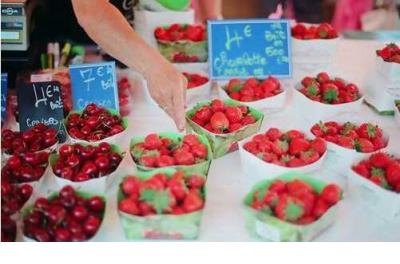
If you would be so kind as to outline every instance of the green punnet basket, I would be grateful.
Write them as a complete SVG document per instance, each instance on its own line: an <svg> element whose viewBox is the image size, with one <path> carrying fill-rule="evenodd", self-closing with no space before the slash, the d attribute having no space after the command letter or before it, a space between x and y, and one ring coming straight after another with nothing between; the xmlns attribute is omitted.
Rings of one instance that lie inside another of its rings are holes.
<svg viewBox="0 0 400 264"><path fill-rule="evenodd" d="M111 144L115 144L120 143L119 140L120 137L125 136L123 135L127 132L128 124L128 118L124 117L121 117L122 125L124 129L122 132L98 141L88 141L80 139L74 138L68 133L67 126L67 120L69 119L70 115L76 113L80 114L84 111L71 111L64 120L64 126L68 137L72 143L83 143L87 144L94 145L98 144L102 142L107 142ZM120 116L120 113L116 110L107 108L108 112L115 116Z"/></svg>
<svg viewBox="0 0 400 264"><path fill-rule="evenodd" d="M128 240L153 239L174 240L185 239L190 240L198 237L203 211L203 209L198 211L186 214L178 215L163 215L137 216L132 215L119 211L118 212L125 235ZM134 175L143 180L147 179L158 173L164 173L168 176L172 176L177 170L170 168L163 168L148 172L141 172L139 171ZM118 193L118 204L123 198L123 194L120 187ZM206 198L206 193L204 188L203 194Z"/></svg>
<svg viewBox="0 0 400 264"><path fill-rule="evenodd" d="M310 241L319 235L334 223L338 205L337 204L329 208L327 212L317 220L310 224L306 225L298 225L283 221L273 216L263 212L258 211L250 207L254 194L257 190L266 188L277 179L285 181L290 181L295 179L299 179L304 181L311 185L316 192L320 193L327 184L322 181L312 178L306 175L294 172L291 172L277 177L273 180L265 180L258 183L252 188L251 192L246 195L244 201L246 220L246 227L251 235L262 240L276 242L289 242Z"/></svg>
<svg viewBox="0 0 400 264"><path fill-rule="evenodd" d="M259 131L264 117L263 113L253 108L249 107L249 111L256 119L255 123L244 127L234 132L226 134L215 134L208 131L191 120L197 110L203 106L211 104L209 102L205 102L199 103L186 113L186 124L188 133L193 132L206 137L210 143L212 150L214 158L218 158L223 156L228 153L238 150L238 142L243 139L255 134ZM242 104L240 104L230 99L225 99L224 103L230 106L238 106Z"/></svg>
<svg viewBox="0 0 400 264"><path fill-rule="evenodd" d="M101 216L101 223L99 228L96 234L88 240L86 240L86 242L90 242L94 240L95 240L96 237L98 232L99 232L103 225L105 215L106 207L106 200L105 196L98 194L89 192L79 191L75 190L76 195L86 199L96 196L97 196L101 197L104 202L105 206L105 208L102 215ZM24 220L27 216L30 212L31 213L34 207L34 201L31 201L32 203L23 208L21 213L22 217L22 226L21 228L24 241L29 242L37 242L37 241L31 238L24 235L23 230L24 229L23 224ZM58 196L59 192L53 192L47 197L50 201L55 199Z"/></svg>
<svg viewBox="0 0 400 264"><path fill-rule="evenodd" d="M191 173L196 172L207 176L211 164L212 156L212 150L209 142L206 137L201 135L197 135L200 142L206 145L208 153L206 160L204 162L192 165L184 166L185 165L175 166L171 166L167 167L183 171L186 173ZM182 141L184 136L180 134L169 132L162 133L158 133L159 136L163 138L167 138L171 139L174 143L178 143ZM133 137L130 142L130 150L135 144L143 142L146 136L139 136L137 137ZM138 171L153 171L159 168L155 168L147 167L142 165L136 164ZM135 161L131 152L131 156L135 163Z"/></svg>
<svg viewBox="0 0 400 264"><path fill-rule="evenodd" d="M199 60L196 62L206 62L208 58L208 42L207 40L196 42L188 40L170 41L165 41L157 40L158 48L160 52L168 61L173 62L173 58L175 54L180 53L189 56L197 56ZM185 26L188 24L181 24L181 25Z"/></svg>

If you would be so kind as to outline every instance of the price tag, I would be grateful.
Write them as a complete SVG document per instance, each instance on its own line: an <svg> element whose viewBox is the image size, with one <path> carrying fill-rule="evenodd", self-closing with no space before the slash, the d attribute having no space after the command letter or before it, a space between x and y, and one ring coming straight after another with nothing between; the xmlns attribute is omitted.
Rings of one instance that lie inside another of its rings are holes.
<svg viewBox="0 0 400 264"><path fill-rule="evenodd" d="M6 73L2 73L1 76L1 120L2 122L5 120L6 116L7 98L8 88L8 74Z"/></svg>
<svg viewBox="0 0 400 264"><path fill-rule="evenodd" d="M291 45L290 28L289 21L285 20L274 20L261 19L257 20L234 20L208 21L209 58L210 66L210 75L212 79L221 80L235 78L245 79L250 77L265 78L271 75L282 78L288 78L292 76Z"/></svg>
<svg viewBox="0 0 400 264"><path fill-rule="evenodd" d="M61 87L60 83L56 81L50 82L40 82L24 84L17 89L20 131L24 131L32 127L38 123L42 123L50 127L57 129L59 133L58 136L62 142L65 138L65 130L63 124L64 115L63 102L61 96Z"/></svg>
<svg viewBox="0 0 400 264"><path fill-rule="evenodd" d="M83 110L88 104L93 103L106 108L114 109L119 111L119 105L117 84L115 68L115 62L103 62L105 63L89 64L83 64L71 65L69 69L70 73L72 89L73 109L76 110Z"/></svg>

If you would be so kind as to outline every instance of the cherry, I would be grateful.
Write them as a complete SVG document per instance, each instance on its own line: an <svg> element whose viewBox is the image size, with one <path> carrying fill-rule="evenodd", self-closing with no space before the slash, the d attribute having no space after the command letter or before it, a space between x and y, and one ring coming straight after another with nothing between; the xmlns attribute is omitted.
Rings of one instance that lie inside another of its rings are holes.
<svg viewBox="0 0 400 264"><path fill-rule="evenodd" d="M81 182L85 181L90 180L90 176L87 174L81 172L77 174L76 174L74 178L73 177L73 181L80 182Z"/></svg>
<svg viewBox="0 0 400 264"><path fill-rule="evenodd" d="M66 186L64 186L60 191L59 196L62 198L74 197L75 196L75 192L72 186L68 185Z"/></svg>
<svg viewBox="0 0 400 264"><path fill-rule="evenodd" d="M57 224L61 223L64 219L66 215L67 212L66 211L63 207L55 205L56 206L52 206L49 210L48 215L49 222L53 224Z"/></svg>
<svg viewBox="0 0 400 264"><path fill-rule="evenodd" d="M104 157L98 157L95 161L96 166L100 169L108 169L110 165L110 162L108 158Z"/></svg>
<svg viewBox="0 0 400 264"><path fill-rule="evenodd" d="M100 151L100 152L105 153L107 153L111 151L111 147L110 144L106 143L107 142L104 142L100 143L98 147Z"/></svg>
<svg viewBox="0 0 400 264"><path fill-rule="evenodd" d="M96 233L100 226L101 222L99 218L94 216L91 216L86 219L86 220L83 227L86 234L90 236L94 235Z"/></svg>
<svg viewBox="0 0 400 264"><path fill-rule="evenodd" d="M21 162L20 158L17 156L11 156L8 160L8 162L7 162L11 169L16 169L20 167L22 163Z"/></svg>
<svg viewBox="0 0 400 264"><path fill-rule="evenodd" d="M34 237L37 241L42 242L50 242L51 240L51 238L49 232L44 229L37 228L34 232Z"/></svg>
<svg viewBox="0 0 400 264"><path fill-rule="evenodd" d="M90 209L91 210L95 212L102 212L104 210L105 206L104 202L102 198L98 196L94 196L88 200L88 205Z"/></svg>
<svg viewBox="0 0 400 264"><path fill-rule="evenodd" d="M75 207L72 212L73 217L78 221L82 221L86 219L88 217L88 213L87 209L83 206L79 206L79 205Z"/></svg>
<svg viewBox="0 0 400 264"><path fill-rule="evenodd" d="M49 203L47 199L43 197L38 198L35 202L34 207L34 208L39 211L43 211L47 210L48 206L49 208Z"/></svg>
<svg viewBox="0 0 400 264"><path fill-rule="evenodd" d="M59 174L61 178L67 179L70 180L73 178L74 172L72 168L70 167L64 167Z"/></svg>
<svg viewBox="0 0 400 264"><path fill-rule="evenodd" d="M98 171L97 167L94 163L90 161L90 162L85 163L81 170L80 171L85 174L92 175L96 175Z"/></svg>
<svg viewBox="0 0 400 264"><path fill-rule="evenodd" d="M39 225L41 222L41 214L37 211L35 211L31 213L25 220L25 222L31 224L35 225Z"/></svg>
<svg viewBox="0 0 400 264"><path fill-rule="evenodd" d="M59 148L59 152L60 156L64 157L68 157L70 155L74 152L74 148L73 145L72 145L64 144L66 145L63 145Z"/></svg>
<svg viewBox="0 0 400 264"><path fill-rule="evenodd" d="M75 167L79 165L80 160L78 156L74 154L71 154L71 155L67 157L66 162L67 165L71 167Z"/></svg>
<svg viewBox="0 0 400 264"><path fill-rule="evenodd" d="M31 195L33 191L33 189L31 185L27 184L23 184L20 188L20 194L22 195L23 199L28 200Z"/></svg>
<svg viewBox="0 0 400 264"><path fill-rule="evenodd" d="M71 233L68 229L62 228L57 228L55 231L55 241L59 242L63 242L70 241L71 237Z"/></svg>

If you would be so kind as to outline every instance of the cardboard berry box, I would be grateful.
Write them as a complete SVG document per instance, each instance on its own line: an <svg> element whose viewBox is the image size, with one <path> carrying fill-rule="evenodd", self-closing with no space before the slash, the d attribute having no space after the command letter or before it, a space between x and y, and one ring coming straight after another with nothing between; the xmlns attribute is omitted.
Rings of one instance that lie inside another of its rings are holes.
<svg viewBox="0 0 400 264"><path fill-rule="evenodd" d="M395 219L400 220L400 194L390 190L385 189L371 181L358 174L353 170L351 165L348 169L348 178L347 176L349 192L354 200L364 208L375 215L387 221L392 221ZM359 162L366 159L366 157L360 157L355 159L352 165L358 164ZM398 154L395 156L400 157L400 155Z"/></svg>
<svg viewBox="0 0 400 264"><path fill-rule="evenodd" d="M24 228L23 221L32 210L33 210L34 206L34 200L30 198L29 202L24 207L21 212L21 224L16 228L21 229L16 232L21 233L22 241L25 242L39 242L27 236L25 236L24 232ZM81 197L87 199L95 196L99 196L104 202L106 208L107 205L106 198L102 195L96 193L81 191L76 190L76 194ZM99 232L103 227L104 223L105 212L105 208L104 211L102 215L102 220L100 225L95 235L89 239L84 241L87 242L93 242L97 240L97 235ZM54 192L49 195L46 198L50 200L56 199L57 195L58 197L59 192Z"/></svg>
<svg viewBox="0 0 400 264"><path fill-rule="evenodd" d="M285 181L290 181L295 179L299 179L311 185L316 192L320 193L327 184L320 180L310 177L307 175L294 172L290 172L277 177L273 180L265 180L258 183L252 188L251 192L247 194L244 200L244 204L246 216L246 227L251 235L264 241L279 242L310 241L312 240L322 233L335 222L339 202L338 204L332 206L317 220L309 224L303 225L298 225L283 221L274 216L260 212L250 207L254 193L259 189L268 187L274 180L279 179Z"/></svg>
<svg viewBox="0 0 400 264"><path fill-rule="evenodd" d="M173 240L186 239L196 239L198 236L204 208L197 211L178 215L166 214L157 214L145 216L137 216L125 213L119 210L118 211L119 216L125 235L128 240L149 239L169 239ZM170 177L178 170L170 168L162 168L157 170L149 172L136 172L135 176L139 177L142 181L151 178L158 173L163 173ZM118 203L122 200L124 195L120 187L118 191ZM203 186L203 192L204 200L206 200L206 193Z"/></svg>
<svg viewBox="0 0 400 264"><path fill-rule="evenodd" d="M157 39L157 46L160 52L168 61L176 63L182 62L174 59L177 53L190 57L197 57L197 61L184 61L187 62L206 62L208 58L208 41L206 40L201 41L197 42L189 40L165 41ZM179 24L184 27L189 24ZM164 26L165 29L169 26Z"/></svg>
<svg viewBox="0 0 400 264"><path fill-rule="evenodd" d="M261 180L272 179L276 177L285 173L293 172L306 173L310 173L319 170L322 166L328 154L327 150L316 162L300 167L290 168L292 167L285 167L264 161L253 154L244 149L243 146L248 142L252 140L250 138L239 142L239 151L241 162L242 167L244 172L246 176L246 181L253 184Z"/></svg>
<svg viewBox="0 0 400 264"><path fill-rule="evenodd" d="M102 142L106 142L110 144L120 145L124 145L124 138L127 133L128 123L128 118L126 117L121 117L122 122L122 126L124 129L123 131L119 133L109 137L103 139L98 141L88 141L72 137L68 132L68 129L66 129L66 133L68 138L68 141L72 144L78 143L81 144L93 145L97 145ZM71 111L68 115L64 120L64 127L67 128L67 120L69 119L70 115L76 113L80 114L83 112L81 111ZM107 109L109 113L110 113L115 116L116 115L120 116L120 115L117 110L111 109Z"/></svg>
<svg viewBox="0 0 400 264"><path fill-rule="evenodd" d="M231 98L228 94L226 90L226 85L229 83L226 81L222 81L218 82L218 89L220 97L225 100L225 99L229 99L239 104L241 104L257 109L268 112L274 112L279 111L283 109L285 105L287 97L287 89L284 87L288 87L288 83L281 80L280 79L281 86L283 90L282 92L274 96L269 97L259 100L248 102L244 102L235 100Z"/></svg>
<svg viewBox="0 0 400 264"><path fill-rule="evenodd" d="M209 167L210 169L211 161L213 156L211 147L209 142L206 137L201 135L197 135L200 142L206 146L208 151L207 155L207 159L203 162L187 166L183 165L170 166L165 168L170 168L187 172L196 172L200 173L204 175L208 175ZM159 136L163 138L167 138L171 140L175 143L181 142L184 136L180 134L176 133L168 132L158 133ZM133 137L130 142L130 149L136 144L144 141L145 136L139 136L137 137ZM152 168L148 167L138 164L135 165L139 171L147 172L157 170L160 168ZM132 158L132 153L131 156Z"/></svg>
<svg viewBox="0 0 400 264"><path fill-rule="evenodd" d="M390 82L400 84L400 63L385 61L382 57L377 54L376 55L376 67L378 74L379 74L386 80ZM389 47L387 45L384 49L380 43L378 48L377 53L382 52L382 50L378 50L381 48L384 50ZM398 45L399 47L400 43L397 43L397 47Z"/></svg>
<svg viewBox="0 0 400 264"><path fill-rule="evenodd" d="M293 95L293 103L298 110L301 111L303 117L310 121L317 122L324 119L333 118L343 114L352 113L352 114L357 113L361 110L361 108L364 98L364 97L361 93L361 97L357 100L352 102L339 104L327 104L315 101L312 100L299 91L302 87L301 83L297 83L294 90Z"/></svg>
<svg viewBox="0 0 400 264"><path fill-rule="evenodd" d="M260 129L264 116L264 114L257 110L249 106L249 111L254 118L255 116L256 122L250 125L247 125L236 131L231 133L223 134L216 134L212 133L204 128L200 126L191 120L195 113L198 109L205 105L209 105L211 102L203 102L197 104L191 109L186 113L186 125L188 133L193 132L206 137L210 143L213 154L213 156L215 159L223 156L231 152L238 150L238 142L248 137L257 133ZM230 99L227 99L222 101L227 105L232 106L236 106L243 105L236 102Z"/></svg>
<svg viewBox="0 0 400 264"><path fill-rule="evenodd" d="M89 180L80 182L76 182L66 179L60 177L55 174L53 170L53 166L59 158L59 154L51 154L49 157L49 164L48 168L51 176L54 180L56 184L60 189L65 186L70 185L75 189L79 191L92 192L100 193L104 194L106 190L110 187L116 178L118 169L119 169L125 154L120 148L119 146L110 143L112 152L116 152L122 156L122 160L116 169L111 173L107 175L102 176L98 178L93 178ZM84 146L90 145L94 146L98 146L98 144L93 144L77 143Z"/></svg>

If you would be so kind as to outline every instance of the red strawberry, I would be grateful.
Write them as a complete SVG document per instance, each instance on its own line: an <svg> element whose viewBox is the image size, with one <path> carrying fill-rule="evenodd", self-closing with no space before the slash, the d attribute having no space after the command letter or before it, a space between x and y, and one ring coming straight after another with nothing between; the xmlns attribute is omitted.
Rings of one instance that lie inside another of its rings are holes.
<svg viewBox="0 0 400 264"><path fill-rule="evenodd" d="M188 191L184 183L183 176L184 178L184 174L181 172L176 172L169 181L168 180L167 186L172 193L175 197L179 201L184 199L185 198Z"/></svg>
<svg viewBox="0 0 400 264"><path fill-rule="evenodd" d="M300 155L300 159L306 163L304 164L311 164L319 160L320 156L316 151L311 149L311 150L306 151L301 153Z"/></svg>
<svg viewBox="0 0 400 264"><path fill-rule="evenodd" d="M291 140L289 146L289 153L292 155L300 154L300 153L305 151L309 149L310 147L310 142L307 140L303 138L295 138Z"/></svg>
<svg viewBox="0 0 400 264"><path fill-rule="evenodd" d="M363 138L359 138L355 143L355 147L356 151L364 153L369 153L375 151L374 146L370 140Z"/></svg>
<svg viewBox="0 0 400 264"><path fill-rule="evenodd" d="M339 90L337 86L335 84L331 83L327 83L322 86L323 93L323 98L326 102L331 103L335 102L338 100L339 94Z"/></svg>
<svg viewBox="0 0 400 264"><path fill-rule="evenodd" d="M201 144L197 136L193 134L188 134L183 137L183 143L188 145L192 147L196 145Z"/></svg>
<svg viewBox="0 0 400 264"><path fill-rule="evenodd" d="M194 190L190 190L186 196L183 203L183 209L188 213L196 211L202 209L204 205L204 201L199 192L198 191L193 189Z"/></svg>
<svg viewBox="0 0 400 264"><path fill-rule="evenodd" d="M303 138L305 137L304 133L301 132L297 130L289 130L289 131L285 133L285 136L290 140L292 140L296 138Z"/></svg>
<svg viewBox="0 0 400 264"><path fill-rule="evenodd" d="M345 148L352 149L354 148L355 144L354 140L352 138L345 136L339 136L337 137L337 141L336 143L341 146Z"/></svg>
<svg viewBox="0 0 400 264"><path fill-rule="evenodd" d="M319 218L329 209L329 206L327 202L321 198L318 198L318 199L313 209L312 214L312 215L318 219Z"/></svg>
<svg viewBox="0 0 400 264"><path fill-rule="evenodd" d="M171 156L167 155L163 155L156 157L156 162L155 160L156 167L166 167L174 165L174 160Z"/></svg>
<svg viewBox="0 0 400 264"><path fill-rule="evenodd" d="M266 136L272 141L274 141L278 139L283 135L281 131L279 129L275 128L271 128L266 132Z"/></svg>
<svg viewBox="0 0 400 264"><path fill-rule="evenodd" d="M176 150L174 153L174 158L176 162L177 165L191 165L195 164L195 159L192 153L186 150L182 149L180 150Z"/></svg>
<svg viewBox="0 0 400 264"><path fill-rule="evenodd" d="M268 190L275 192L278 192L276 193L280 194L286 191L286 183L284 181L280 180L276 180L269 186Z"/></svg>
<svg viewBox="0 0 400 264"><path fill-rule="evenodd" d="M352 167L353 171L354 171L360 175L366 178L369 178L370 176L370 172L368 167L367 164L369 164L368 161L363 161Z"/></svg>
<svg viewBox="0 0 400 264"><path fill-rule="evenodd" d="M358 129L357 130L358 135L363 138L370 139L372 139L378 137L382 137L383 135L382 130L376 125L374 125L370 123L365 123L361 125L360 125Z"/></svg>
<svg viewBox="0 0 400 264"><path fill-rule="evenodd" d="M282 196L278 203L277 204L274 210L275 213L278 218L284 221L294 222L298 220L303 217L305 213L304 204L302 201L297 198L289 196Z"/></svg>
<svg viewBox="0 0 400 264"><path fill-rule="evenodd" d="M326 145L325 141L321 138L317 138L311 141L311 145L310 147L316 151L321 155L323 155L326 151Z"/></svg>
<svg viewBox="0 0 400 264"><path fill-rule="evenodd" d="M150 134L146 136L144 140L144 146L146 149L153 150L158 149L163 145L161 140L157 134Z"/></svg>
<svg viewBox="0 0 400 264"><path fill-rule="evenodd" d="M287 141L279 140L275 140L271 146L273 152L278 155L282 155L286 153L289 149L289 143L288 145Z"/></svg>
<svg viewBox="0 0 400 264"><path fill-rule="evenodd" d="M386 169L386 177L389 183L393 186L398 186L400 183L400 162L396 161L394 161L389 164Z"/></svg>
<svg viewBox="0 0 400 264"><path fill-rule="evenodd" d="M248 115L246 116L242 119L241 124L244 126L254 124L256 121L255 117L251 115Z"/></svg>
<svg viewBox="0 0 400 264"><path fill-rule="evenodd" d="M311 77L304 77L301 82L301 83L304 87L308 87L310 85L314 83L317 83L315 79Z"/></svg>
<svg viewBox="0 0 400 264"><path fill-rule="evenodd" d="M140 181L139 179L135 177L129 176L124 179L122 183L122 189L125 194L129 196L140 193L139 192L140 186Z"/></svg>
<svg viewBox="0 0 400 264"><path fill-rule="evenodd" d="M306 33L307 29L304 24L300 23L296 24L292 29L292 35L296 37L298 36L302 36Z"/></svg>
<svg viewBox="0 0 400 264"><path fill-rule="evenodd" d="M193 146L192 145L191 151L196 158L202 159L206 159L207 157L207 147L203 144L198 144Z"/></svg>
<svg viewBox="0 0 400 264"><path fill-rule="evenodd" d="M381 168L385 168L390 162L391 160L389 156L385 153L379 152L381 153L378 153L371 155L370 160L371 165L375 167Z"/></svg>
<svg viewBox="0 0 400 264"><path fill-rule="evenodd" d="M225 114L222 112L215 112L212 116L210 120L210 123L213 129L220 132L223 132L228 129L229 125L229 121Z"/></svg>
<svg viewBox="0 0 400 264"><path fill-rule="evenodd" d="M389 186L387 181L385 177L385 172L383 169L377 168L372 168L371 172L371 176L369 179L369 180L385 189L389 188Z"/></svg>
<svg viewBox="0 0 400 264"><path fill-rule="evenodd" d="M138 215L140 214L140 210L138 207L137 202L129 198L124 198L126 199L121 200L118 205L119 210L128 214L134 215Z"/></svg>
<svg viewBox="0 0 400 264"><path fill-rule="evenodd" d="M205 181L206 181L205 177L204 177L200 175L194 174L189 178L188 183L188 185L192 188L196 189L203 187L205 185Z"/></svg>
<svg viewBox="0 0 400 264"><path fill-rule="evenodd" d="M277 204L279 202L279 198L280 198L278 193L273 191L267 191L265 194L263 201L266 204L271 208L274 208Z"/></svg>
<svg viewBox="0 0 400 264"><path fill-rule="evenodd" d="M325 186L320 195L321 200L322 199L330 205L330 206L336 204L341 198L341 194L342 192L340 187L335 184L329 184Z"/></svg>
<svg viewBox="0 0 400 264"><path fill-rule="evenodd" d="M319 74L318 72L317 79L319 83L324 83L329 81L330 79L329 75L325 72L320 72Z"/></svg>
<svg viewBox="0 0 400 264"><path fill-rule="evenodd" d="M140 159L139 163L144 166L149 167L153 167L155 166L156 158L157 157L149 156L142 156Z"/></svg>
<svg viewBox="0 0 400 264"><path fill-rule="evenodd" d="M214 112L223 112L225 108L224 102L218 99L214 99L211 103L211 107Z"/></svg>
<svg viewBox="0 0 400 264"><path fill-rule="evenodd" d="M288 194L292 196L298 197L305 193L311 193L313 192L313 188L307 183L301 180L297 179L291 181L286 184Z"/></svg>
<svg viewBox="0 0 400 264"><path fill-rule="evenodd" d="M287 166L288 167L293 168L297 167L301 167L305 165L306 165L306 163L303 159L297 158L290 158L292 159L288 159L290 160L286 162Z"/></svg>
<svg viewBox="0 0 400 264"><path fill-rule="evenodd" d="M243 116L241 110L239 108L232 106L227 106L225 110L225 114L230 123L235 123L240 122Z"/></svg>
<svg viewBox="0 0 400 264"><path fill-rule="evenodd" d="M241 89L243 85L242 81L239 79L231 79L228 84L227 87L228 92L232 93L235 92L239 92Z"/></svg>

